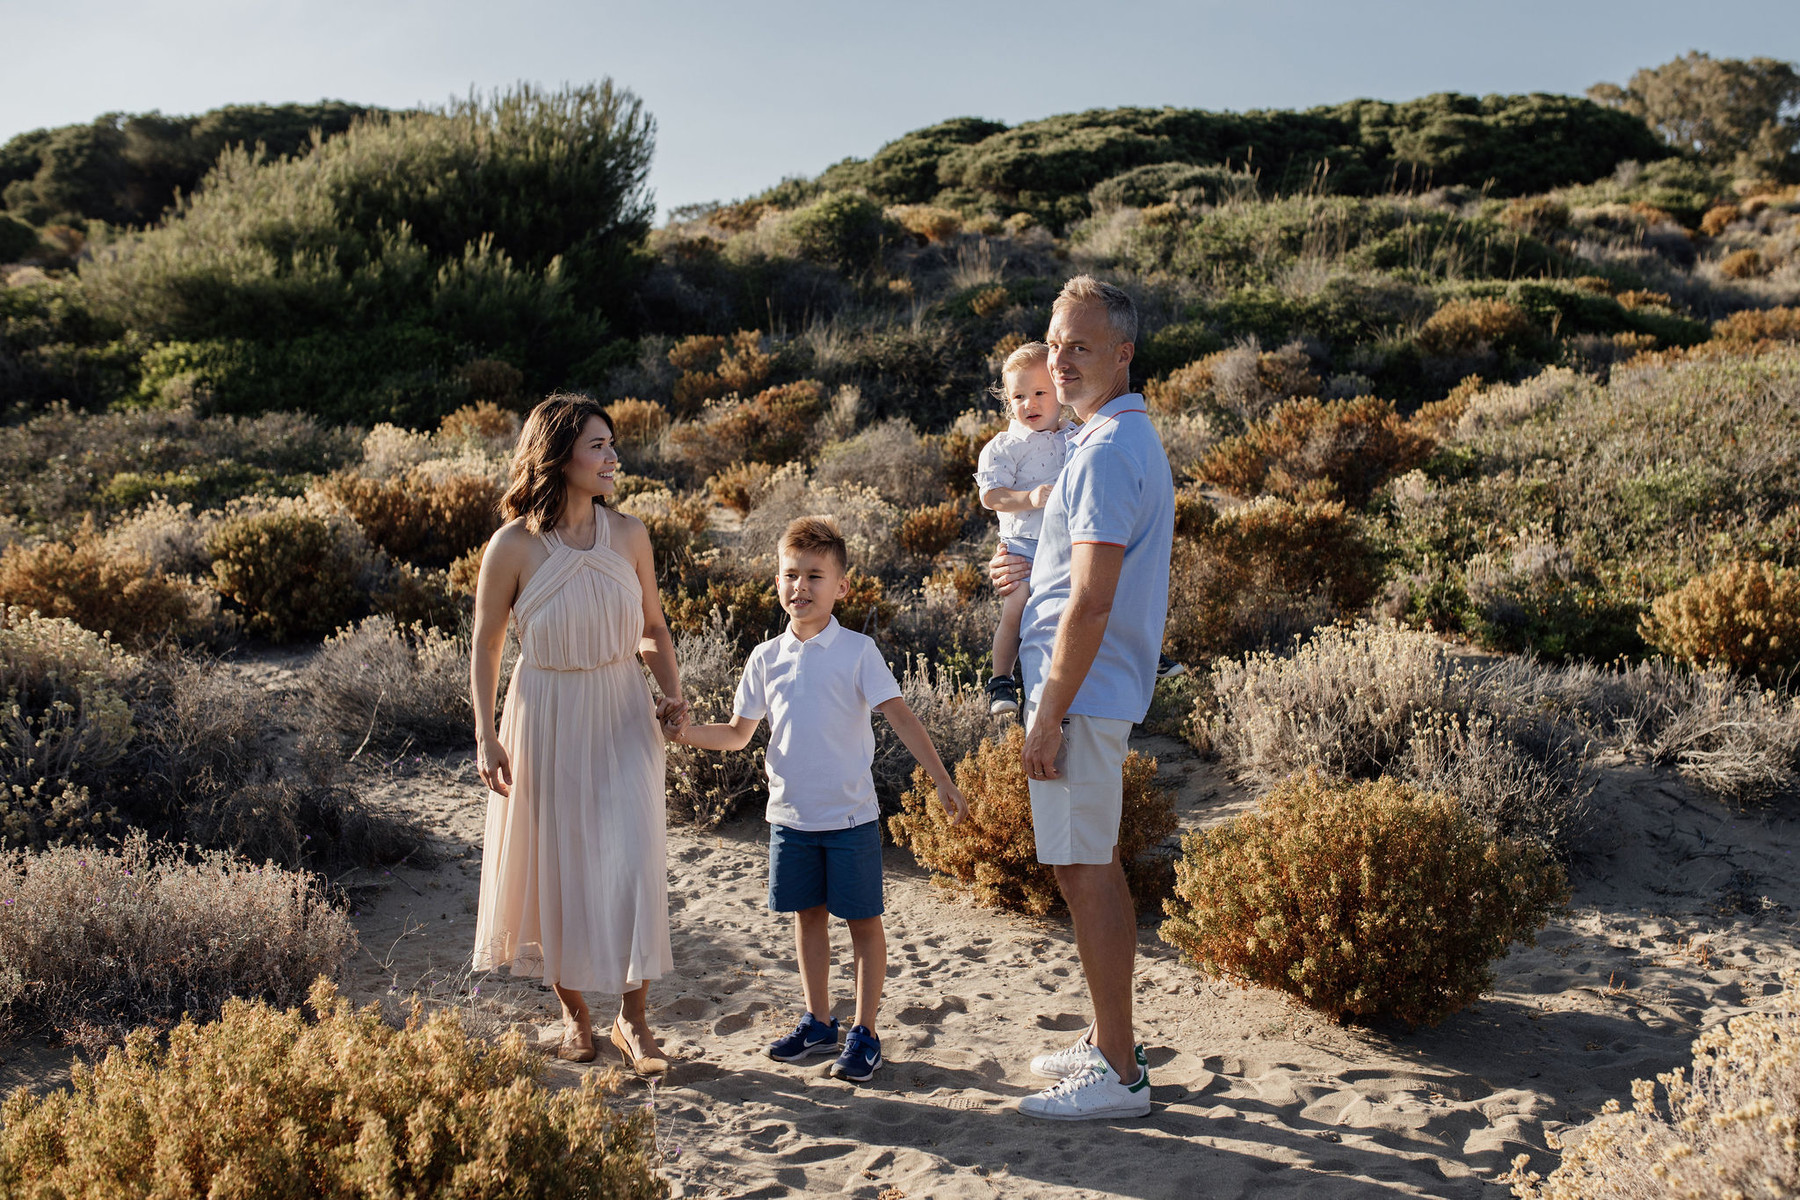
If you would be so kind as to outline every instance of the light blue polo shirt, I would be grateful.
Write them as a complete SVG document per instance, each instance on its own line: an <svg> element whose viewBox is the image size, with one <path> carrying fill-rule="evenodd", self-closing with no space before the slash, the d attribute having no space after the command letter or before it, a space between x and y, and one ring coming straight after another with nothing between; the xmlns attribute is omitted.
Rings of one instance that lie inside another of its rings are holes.
<svg viewBox="0 0 1800 1200"><path fill-rule="evenodd" d="M1150 706L1167 613L1174 520L1174 485L1168 460L1141 395L1131 393L1107 402L1071 439L1069 456L1045 507L1042 531L1031 575L1031 594L1022 618L1021 655L1031 704L1039 703L1050 664L1059 621L1070 601L1072 545L1080 541L1124 546L1123 565L1107 626L1097 656L1069 708L1070 714L1141 722Z"/></svg>

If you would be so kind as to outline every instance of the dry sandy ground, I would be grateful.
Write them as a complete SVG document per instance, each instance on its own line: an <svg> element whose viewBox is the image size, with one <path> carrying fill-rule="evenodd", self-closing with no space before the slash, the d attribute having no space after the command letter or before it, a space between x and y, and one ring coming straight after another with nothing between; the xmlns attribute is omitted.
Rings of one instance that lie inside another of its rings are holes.
<svg viewBox="0 0 1800 1200"><path fill-rule="evenodd" d="M653 1105L668 1178L678 1196L1069 1197L1505 1195L1494 1182L1519 1152L1547 1171L1546 1135L1583 1122L1631 1082L1686 1062L1694 1033L1774 995L1781 968L1794 965L1800 824L1768 814L1733 813L1649 773L1613 769L1596 797L1591 849L1576 866L1574 904L1538 941L1502 962L1493 994L1432 1030L1337 1028L1270 992L1205 981L1143 925L1136 993L1140 1034L1150 1052L1156 1109L1146 1120L1046 1126L1012 1112L1014 1100L1037 1087L1026 1068L1031 1055L1065 1044L1085 1022L1085 1000L1068 925L981 910L937 890L903 851L887 852L890 970L881 1031L887 1066L867 1085L830 1080L825 1061L799 1068L769 1061L760 1049L797 1019L798 991L788 927L764 908L764 826L748 818L711 833L671 831L669 861L676 970L652 986L652 1015L678 1065L660 1088L630 1080L622 1100ZM358 990L376 996L422 989L481 1015L525 1022L546 1042L560 1031L553 997L530 983L459 976L473 922L484 798L464 760L401 764L369 780L371 795L423 820L439 841L437 866L360 879ZM1220 774L1169 739L1148 739L1188 827L1220 820L1249 801ZM834 988L848 992L847 940L839 930ZM573 1081L584 1068L554 1064L553 1078Z"/></svg>

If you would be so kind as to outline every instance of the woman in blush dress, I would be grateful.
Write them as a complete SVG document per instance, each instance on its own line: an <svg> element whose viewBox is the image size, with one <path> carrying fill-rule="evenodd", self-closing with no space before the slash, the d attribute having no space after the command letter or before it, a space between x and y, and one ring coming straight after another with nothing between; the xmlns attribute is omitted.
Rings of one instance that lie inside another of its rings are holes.
<svg viewBox="0 0 1800 1200"><path fill-rule="evenodd" d="M473 966L544 978L560 999L566 1028L556 1055L571 1061L592 1061L597 1051L585 991L623 994L609 1039L641 1075L666 1070L645 1011L649 984L671 966L665 857L664 722L678 730L687 720L673 647L658 595L649 536L640 520L608 509L619 464L612 422L598 402L581 395L556 394L537 406L524 424L502 505L507 521L486 546L477 586L471 674L480 778L490 788ZM497 731L492 715L509 614L517 626L521 652ZM638 663L641 657L664 695L654 702Z"/></svg>

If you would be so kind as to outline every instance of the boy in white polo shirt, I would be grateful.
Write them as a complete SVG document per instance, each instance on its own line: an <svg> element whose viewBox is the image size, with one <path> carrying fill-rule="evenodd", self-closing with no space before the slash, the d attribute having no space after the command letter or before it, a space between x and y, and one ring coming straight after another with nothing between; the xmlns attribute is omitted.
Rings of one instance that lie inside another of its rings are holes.
<svg viewBox="0 0 1800 1200"><path fill-rule="evenodd" d="M766 815L771 827L769 908L794 913L797 958L807 1010L795 1030L768 1047L770 1057L791 1062L838 1049L838 1021L829 1016L830 915L846 920L853 944L856 1018L831 1074L855 1082L867 1081L882 1063L875 1022L886 971L880 825L871 769L875 745L870 712L883 712L908 750L929 772L954 825L964 818L968 807L871 638L841 627L831 612L846 593L847 547L830 518L808 517L789 523L778 545L777 598L792 620L786 633L758 645L748 658L729 723L666 727L673 741L709 750L744 749L764 715L771 721L766 761L770 792Z"/></svg>

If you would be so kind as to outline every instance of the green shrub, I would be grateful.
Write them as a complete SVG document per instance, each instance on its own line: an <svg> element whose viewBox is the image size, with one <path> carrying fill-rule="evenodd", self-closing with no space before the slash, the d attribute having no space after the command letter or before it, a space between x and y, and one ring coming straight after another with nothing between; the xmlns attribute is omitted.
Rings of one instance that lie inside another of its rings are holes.
<svg viewBox="0 0 1800 1200"><path fill-rule="evenodd" d="M358 1011L323 980L310 993L307 1012L233 1000L213 1025L184 1022L170 1032L166 1048L144 1030L92 1069L76 1066L69 1087L40 1098L22 1089L6 1102L0 1145L0 1183L12 1195L79 1195L120 1188L137 1194L190 1193L236 1197L395 1195L481 1198L587 1196L641 1200L668 1194L652 1170L653 1138L647 1110L617 1116L603 1100L608 1077L590 1071L581 1087L554 1091L541 1086L543 1062L516 1032L494 1046L467 1035L453 1010L427 1016L416 1006L404 1029L391 1028L373 1007Z"/></svg>
<svg viewBox="0 0 1800 1200"><path fill-rule="evenodd" d="M1000 738L982 741L954 767L954 779L970 804L970 819L951 827L929 776L920 767L913 773L913 787L901 797L901 811L888 820L888 829L897 846L910 850L939 886L966 891L980 904L1038 916L1063 907L1052 867L1037 862L1027 783L1022 764L1024 729L1014 722ZM1168 892L1167 860L1158 850L1178 826L1171 796L1155 786L1156 761L1131 752L1124 764L1124 796L1119 839L1119 857L1139 906L1148 906Z"/></svg>
<svg viewBox="0 0 1800 1200"><path fill-rule="evenodd" d="M896 228L883 213L880 205L864 196L845 192L829 192L787 217L783 231L801 257L848 273L868 270L878 263L885 244L892 239Z"/></svg>
<svg viewBox="0 0 1800 1200"><path fill-rule="evenodd" d="M349 523L293 504L270 511L228 518L213 529L206 542L214 576L212 586L242 610L248 631L278 641L328 634L367 609L369 592L360 584L368 566L368 555Z"/></svg>
<svg viewBox="0 0 1800 1200"><path fill-rule="evenodd" d="M39 233L31 225L7 213L0 212L0 263L10 263L18 261L34 251L39 245Z"/></svg>
<svg viewBox="0 0 1800 1200"><path fill-rule="evenodd" d="M190 861L175 847L153 844L139 831L114 850L64 847L38 854L14 853L0 865L0 888L7 916L0 923L0 1017L15 1028L47 1025L80 1042L122 1040L127 1029L148 1022L165 1028L183 1016L211 1019L231 997L259 997L278 1003L295 1003L319 975L341 975L357 942L346 913L327 904L320 879L267 864L260 868L223 851L200 854Z"/></svg>
<svg viewBox="0 0 1800 1200"><path fill-rule="evenodd" d="M1334 1020L1389 1018L1412 1025L1435 1024L1476 1000L1493 982L1492 966L1516 940L1528 944L1568 894L1561 868L1540 849L1492 837L1449 796L1429 795L1388 779L1341 784L1314 773L1293 778L1262 797L1254 811L1186 837L1161 935L1207 973L1282 991Z"/></svg>
<svg viewBox="0 0 1800 1200"><path fill-rule="evenodd" d="M1724 565L1657 599L1639 627L1646 642L1677 660L1702 665L1724 666L1770 681L1782 679L1800 665L1800 571L1770 563L1731 562Z"/></svg>
<svg viewBox="0 0 1800 1200"><path fill-rule="evenodd" d="M1653 1197L1774 1196L1800 1193L1800 1159L1795 1132L1800 1124L1800 979L1791 969L1782 974L1783 992L1772 1011L1751 1011L1705 1030L1693 1043L1693 1066L1631 1082L1632 1110L1624 1113L1617 1099L1608 1099L1600 1114L1560 1142L1568 1148L1547 1180L1528 1170L1529 1155L1515 1157L1512 1171L1502 1178L1521 1200L1648 1200Z"/></svg>

